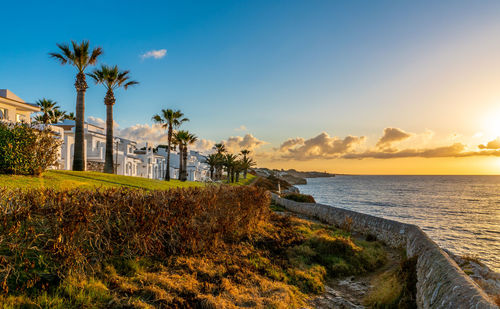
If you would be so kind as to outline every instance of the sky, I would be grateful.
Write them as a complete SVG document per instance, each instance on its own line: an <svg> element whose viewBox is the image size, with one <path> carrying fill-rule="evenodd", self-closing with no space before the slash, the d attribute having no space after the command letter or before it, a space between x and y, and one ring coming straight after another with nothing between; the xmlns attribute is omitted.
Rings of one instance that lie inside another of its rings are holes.
<svg viewBox="0 0 500 309"><path fill-rule="evenodd" d="M152 123L151 117L164 108L181 109L190 120L184 127L200 137L195 149L208 151L215 142L224 141L230 150L236 152L244 148L250 148L259 167L290 168L352 174L500 174L500 18L500 1L144 1L86 1L84 6L74 2L11 1L3 4L2 22L5 30L0 41L0 88L7 88L26 101L32 103L41 98L54 99L65 111L75 111L74 68L59 64L47 54L57 51L56 43L86 40L105 51L99 62L129 70L132 78L140 82L137 86L117 91L114 112L118 135L156 144L166 141L164 131ZM105 118L104 87L89 82L86 99L86 119L101 125Z"/></svg>

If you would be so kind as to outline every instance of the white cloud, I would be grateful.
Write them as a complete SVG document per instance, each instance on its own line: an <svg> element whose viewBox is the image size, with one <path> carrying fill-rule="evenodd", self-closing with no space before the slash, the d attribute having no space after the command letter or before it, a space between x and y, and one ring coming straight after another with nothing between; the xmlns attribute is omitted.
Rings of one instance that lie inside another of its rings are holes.
<svg viewBox="0 0 500 309"><path fill-rule="evenodd" d="M240 127L236 128L235 127L235 131L247 131L247 129L245 125L241 125Z"/></svg>
<svg viewBox="0 0 500 309"><path fill-rule="evenodd" d="M227 151L231 153L236 153L244 149L253 150L263 145L268 144L267 142L258 139L251 134L247 134L243 137L239 136L235 136L229 137L226 141L222 141L226 147Z"/></svg>
<svg viewBox="0 0 500 309"><path fill-rule="evenodd" d="M94 125L95 125L104 129L106 128L106 121L98 117L89 116L88 118L87 116L87 123ZM119 126L117 122L113 120L113 126L114 130L118 130L119 128Z"/></svg>
<svg viewBox="0 0 500 309"><path fill-rule="evenodd" d="M145 53L141 55L141 58L144 59L149 58L160 59L166 56L167 52L167 50L165 49L161 49L157 50L152 50Z"/></svg>
<svg viewBox="0 0 500 309"><path fill-rule="evenodd" d="M478 132L476 133L471 137L475 138L479 138L483 137L484 133L482 132Z"/></svg>

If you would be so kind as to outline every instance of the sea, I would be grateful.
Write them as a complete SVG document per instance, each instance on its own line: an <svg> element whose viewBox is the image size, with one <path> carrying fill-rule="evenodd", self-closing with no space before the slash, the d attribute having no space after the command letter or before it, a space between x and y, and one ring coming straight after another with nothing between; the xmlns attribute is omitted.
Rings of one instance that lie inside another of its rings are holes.
<svg viewBox="0 0 500 309"><path fill-rule="evenodd" d="M456 254L473 256L478 258L495 271L500 272L500 176L384 176L339 175L335 177L307 179L307 185L296 185L302 193L311 195L315 198L316 202L407 223L415 224L421 228L438 244Z"/></svg>

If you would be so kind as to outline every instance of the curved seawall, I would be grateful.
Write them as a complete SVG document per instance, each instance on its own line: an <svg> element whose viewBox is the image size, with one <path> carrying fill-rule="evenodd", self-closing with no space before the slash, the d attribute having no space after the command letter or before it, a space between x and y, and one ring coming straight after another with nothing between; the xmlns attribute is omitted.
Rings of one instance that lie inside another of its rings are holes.
<svg viewBox="0 0 500 309"><path fill-rule="evenodd" d="M347 218L352 219L351 229L366 234L372 234L392 247L405 247L408 257L418 256L417 267L417 303L419 308L498 308L489 298L459 267L448 255L417 226L386 219L318 203L301 203L281 198L271 192L273 202L291 211L313 217L330 224L339 226L343 224Z"/></svg>

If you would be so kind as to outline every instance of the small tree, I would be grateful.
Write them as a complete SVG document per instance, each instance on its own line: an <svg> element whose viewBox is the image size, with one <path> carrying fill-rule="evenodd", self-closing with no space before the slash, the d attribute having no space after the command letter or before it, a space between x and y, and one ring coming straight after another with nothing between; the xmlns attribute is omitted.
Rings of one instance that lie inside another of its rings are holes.
<svg viewBox="0 0 500 309"><path fill-rule="evenodd" d="M24 123L8 124L0 121L0 173L7 174L39 175L48 168L56 164L58 157L58 150L61 142L55 138L54 134L48 127L39 128L35 126Z"/></svg>

